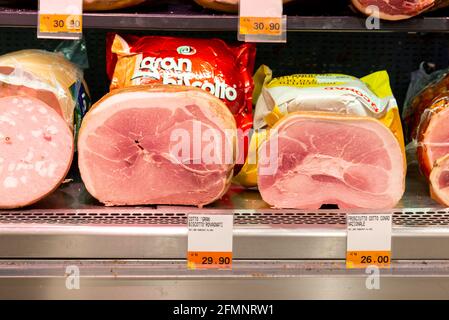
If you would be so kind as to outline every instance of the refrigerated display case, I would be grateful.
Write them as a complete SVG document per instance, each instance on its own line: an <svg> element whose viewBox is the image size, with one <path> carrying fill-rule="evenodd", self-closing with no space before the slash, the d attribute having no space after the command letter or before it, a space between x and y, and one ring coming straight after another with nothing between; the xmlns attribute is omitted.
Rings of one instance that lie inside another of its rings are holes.
<svg viewBox="0 0 449 320"><path fill-rule="evenodd" d="M258 192L234 186L220 201L204 208L157 206L133 207L104 207L92 198L83 186L75 169L70 176L74 181L61 187L53 194L30 208L0 211L0 298L97 299L107 298L180 299L295 299L305 298L364 299L414 298L431 299L449 298L449 210L439 205L430 198L425 180L421 177L415 164L408 167L406 194L396 209L384 211L393 213L392 268L381 270L380 289L368 289L366 270L346 270L346 211L335 209L305 210L272 210L262 201ZM276 74L337 72L360 76L382 69L388 70L394 94L401 106L404 100L411 73L423 61L431 61L443 68L449 65L448 10L399 22L381 22L379 30L366 30L365 18L342 7L327 13L308 11L306 16L288 12L288 42L284 44L259 44L256 65L268 64ZM163 34L221 38L235 41L238 19L236 15L211 12L188 3L168 5L156 10L130 9L122 12L84 13L84 33L87 44L90 66L85 75L95 102L109 89L105 68L105 34L111 30L141 34ZM234 260L232 270L188 270L186 266L187 242L187 215L192 212L225 212L234 214ZM37 12L33 9L0 7L0 54L26 48L53 48L55 41L36 39ZM70 266L77 266L81 277L79 289L67 290Z"/></svg>

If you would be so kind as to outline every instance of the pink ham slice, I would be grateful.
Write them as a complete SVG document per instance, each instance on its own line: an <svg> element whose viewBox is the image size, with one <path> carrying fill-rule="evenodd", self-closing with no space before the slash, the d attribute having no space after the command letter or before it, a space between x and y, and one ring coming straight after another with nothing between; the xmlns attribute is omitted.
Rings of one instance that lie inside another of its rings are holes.
<svg viewBox="0 0 449 320"><path fill-rule="evenodd" d="M0 208L5 209L23 207L36 202L55 190L61 183L69 170L73 156L74 145L72 133L63 118L52 108L40 100L30 97L16 96L0 97Z"/></svg>
<svg viewBox="0 0 449 320"><path fill-rule="evenodd" d="M236 135L236 126L234 118L228 109L219 99L199 89L179 86L137 86L114 91L106 96L95 105L84 119L78 140L79 164L81 175L87 189L93 196L106 205L133 205L156 204L204 206L221 197L228 189L233 172L234 160L234 143L232 135ZM200 133L192 128L200 128L203 133L208 129L220 134L217 140L223 146L210 154L217 159L212 161L197 155L205 153L207 146L201 139ZM180 140L172 138L176 132L188 135L186 140L191 152L182 154L176 147Z"/></svg>
<svg viewBox="0 0 449 320"><path fill-rule="evenodd" d="M325 204L335 204L342 208L363 208L378 209L394 207L401 198L405 188L405 161L399 144L391 131L380 122L374 118L318 113L305 113L295 112L281 120L270 133L269 139L262 144L259 150L258 175L258 186L263 199L269 204L278 208L316 209Z"/></svg>
<svg viewBox="0 0 449 320"><path fill-rule="evenodd" d="M353 5L361 12L365 14L372 14L373 11L367 12L367 7L374 6L379 8L379 14L381 19L390 20L397 20L408 19L428 10L446 6L448 5L448 0L352 0Z"/></svg>

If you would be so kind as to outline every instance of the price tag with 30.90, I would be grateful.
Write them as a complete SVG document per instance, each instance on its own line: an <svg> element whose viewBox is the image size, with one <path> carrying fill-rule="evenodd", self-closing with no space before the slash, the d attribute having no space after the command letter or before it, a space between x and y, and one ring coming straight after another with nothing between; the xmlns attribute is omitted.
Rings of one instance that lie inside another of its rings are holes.
<svg viewBox="0 0 449 320"><path fill-rule="evenodd" d="M52 0L39 0L39 10L38 33L39 38L77 39L82 37L82 0L60 0L56 1Z"/></svg>

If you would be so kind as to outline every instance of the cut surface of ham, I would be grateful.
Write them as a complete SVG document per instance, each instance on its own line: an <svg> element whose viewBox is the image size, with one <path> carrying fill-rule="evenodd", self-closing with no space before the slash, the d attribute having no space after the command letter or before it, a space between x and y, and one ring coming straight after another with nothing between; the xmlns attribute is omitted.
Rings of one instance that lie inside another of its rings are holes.
<svg viewBox="0 0 449 320"><path fill-rule="evenodd" d="M180 86L136 86L113 91L98 102L84 118L78 141L79 165L81 175L87 189L93 196L106 205L139 205L150 204L191 205L202 206L210 203L221 197L228 189L233 172L236 125L233 116L225 105L217 98L199 89ZM203 140L203 135L209 129L218 135L215 140L220 146L212 152L207 148L211 145ZM180 152L179 145L181 140L190 148L187 152ZM214 160L203 158L204 153L210 155ZM185 140L173 139L182 136ZM224 155L228 155L230 159L223 159ZM226 130L232 134L226 135Z"/></svg>
<svg viewBox="0 0 449 320"><path fill-rule="evenodd" d="M269 204L277 208L316 209L326 204L337 205L341 208L357 208L384 209L394 207L401 198L405 188L405 161L399 143L390 130L375 118L307 112L295 112L285 117L272 129L268 140L263 143L259 149L258 176L258 185L263 199Z"/></svg>
<svg viewBox="0 0 449 320"><path fill-rule="evenodd" d="M437 7L443 6L445 5L441 4L448 1L434 0L352 0L353 5L361 12L365 14L374 14L372 10L368 10L370 6L374 6L378 8L380 17L381 19L390 20L401 20L410 18L418 15L423 12Z"/></svg>
<svg viewBox="0 0 449 320"><path fill-rule="evenodd" d="M442 204L449 206L449 153L444 156L440 158L435 162L430 174L429 179L430 191L432 198Z"/></svg>
<svg viewBox="0 0 449 320"><path fill-rule="evenodd" d="M42 101L32 97L14 96L0 98L0 208L5 209L23 207L36 202L55 190L61 183L67 174L72 161L74 149L73 134L62 117L53 109Z"/></svg>

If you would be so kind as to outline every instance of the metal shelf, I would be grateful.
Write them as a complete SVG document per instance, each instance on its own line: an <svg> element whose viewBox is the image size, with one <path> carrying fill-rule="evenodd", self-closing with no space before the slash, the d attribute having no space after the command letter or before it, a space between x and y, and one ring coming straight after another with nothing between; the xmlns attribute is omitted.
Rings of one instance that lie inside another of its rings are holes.
<svg viewBox="0 0 449 320"><path fill-rule="evenodd" d="M153 12L137 13L130 11L125 12L85 13L83 24L84 28L103 29L157 30L200 31L237 31L238 17L234 15L223 14L202 10L196 10L184 5L171 8L166 12L157 11ZM341 15L288 15L287 31L374 31L366 29L366 18L362 16L353 14L344 11ZM390 22L386 21L381 22L379 31L398 32L449 32L449 19L444 16L425 16L403 21ZM0 6L0 27L36 27L38 18L36 9L17 9Z"/></svg>
<svg viewBox="0 0 449 320"><path fill-rule="evenodd" d="M233 212L235 218L234 241L234 258L239 259L344 259L346 246L345 222L347 211L335 209L309 210L278 210L269 208L257 191L233 188L219 201L205 208L160 206L154 207L104 207L93 199L86 191L81 183L74 182L62 187L54 194L31 208L12 211L0 211L0 258L114 259L185 259L187 247L187 235L186 218L189 212ZM406 194L397 208L391 210L394 214L393 245L393 259L449 259L449 210L439 206L429 198L426 185L415 169L409 170ZM357 210L365 213L371 210Z"/></svg>
<svg viewBox="0 0 449 320"><path fill-rule="evenodd" d="M123 260L118 261L106 260L31 260L27 261L13 260L0 261L0 299L193 299L201 300L278 299L447 299L449 295L449 263L445 261L402 261L393 263L391 270L380 270L379 288L375 290L367 288L367 275L364 270L346 270L343 261L238 261L234 263L232 271L218 270L186 270L185 261ZM78 268L80 277L78 290L68 290L66 286L68 275L73 274L74 267Z"/></svg>

